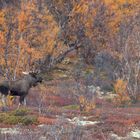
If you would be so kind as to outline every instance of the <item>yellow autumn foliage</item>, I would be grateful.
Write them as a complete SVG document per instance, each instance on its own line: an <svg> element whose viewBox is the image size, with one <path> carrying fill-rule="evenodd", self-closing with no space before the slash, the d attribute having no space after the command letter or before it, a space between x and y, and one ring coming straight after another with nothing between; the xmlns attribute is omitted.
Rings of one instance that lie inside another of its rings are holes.
<svg viewBox="0 0 140 140"><path fill-rule="evenodd" d="M96 107L95 100L94 99L90 100L86 99L84 96L80 96L79 98L80 110L80 111L84 111L88 112L92 110Z"/></svg>
<svg viewBox="0 0 140 140"><path fill-rule="evenodd" d="M130 104L131 99L130 98L127 92L127 84L124 80L120 79L116 80L116 83L114 84L114 88L115 92L117 95L117 96L114 100L115 104L120 105L126 105Z"/></svg>

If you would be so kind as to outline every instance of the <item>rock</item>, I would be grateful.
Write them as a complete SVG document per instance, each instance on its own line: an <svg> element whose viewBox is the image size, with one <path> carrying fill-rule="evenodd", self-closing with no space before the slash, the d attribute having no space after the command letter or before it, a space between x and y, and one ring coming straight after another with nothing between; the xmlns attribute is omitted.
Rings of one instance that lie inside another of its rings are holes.
<svg viewBox="0 0 140 140"><path fill-rule="evenodd" d="M109 93L111 94L106 94L104 97L104 99L111 100L119 96L117 94Z"/></svg>
<svg viewBox="0 0 140 140"><path fill-rule="evenodd" d="M100 91L101 89L98 85L96 88L96 91Z"/></svg>
<svg viewBox="0 0 140 140"><path fill-rule="evenodd" d="M102 90L100 94L103 95L105 94Z"/></svg>
<svg viewBox="0 0 140 140"><path fill-rule="evenodd" d="M95 93L96 89L97 88L93 85L92 85L88 86L88 88L89 92L94 93Z"/></svg>
<svg viewBox="0 0 140 140"><path fill-rule="evenodd" d="M69 76L65 74L63 74L62 73L61 78L67 78Z"/></svg>
<svg viewBox="0 0 140 140"><path fill-rule="evenodd" d="M88 90L91 94L92 92L92 96L97 96L95 97L103 98L105 94L101 89L101 87L97 86L97 87L94 85L90 85L89 87L88 85Z"/></svg>
<svg viewBox="0 0 140 140"><path fill-rule="evenodd" d="M136 129L136 130L130 132L130 136L133 138L135 138L140 139L140 130Z"/></svg>
<svg viewBox="0 0 140 140"><path fill-rule="evenodd" d="M118 134L111 133L109 139L112 140L135 140L130 136L128 135L123 137L116 135Z"/></svg>
<svg viewBox="0 0 140 140"><path fill-rule="evenodd" d="M124 138L117 136L119 135L113 133L111 134L110 135L110 139L113 140L122 140Z"/></svg>
<svg viewBox="0 0 140 140"><path fill-rule="evenodd" d="M41 140L46 140L48 139L44 136L42 136L38 139Z"/></svg>
<svg viewBox="0 0 140 140"><path fill-rule="evenodd" d="M14 128L0 128L0 133L3 134L7 134L14 135L21 134L21 133L18 129Z"/></svg>
<svg viewBox="0 0 140 140"><path fill-rule="evenodd" d="M99 121L90 121L86 120L89 118L85 117L75 117L72 119L67 119L69 123L80 126L85 126L94 125L100 123Z"/></svg>
<svg viewBox="0 0 140 140"><path fill-rule="evenodd" d="M113 92L106 92L105 95L109 95L114 93Z"/></svg>
<svg viewBox="0 0 140 140"><path fill-rule="evenodd" d="M110 135L110 139L113 140L129 140L140 139L140 130L136 129L137 130L134 130L130 132L124 137L118 136L117 134L111 133Z"/></svg>
<svg viewBox="0 0 140 140"><path fill-rule="evenodd" d="M43 128L46 127L46 124L42 124L38 125L39 128Z"/></svg>

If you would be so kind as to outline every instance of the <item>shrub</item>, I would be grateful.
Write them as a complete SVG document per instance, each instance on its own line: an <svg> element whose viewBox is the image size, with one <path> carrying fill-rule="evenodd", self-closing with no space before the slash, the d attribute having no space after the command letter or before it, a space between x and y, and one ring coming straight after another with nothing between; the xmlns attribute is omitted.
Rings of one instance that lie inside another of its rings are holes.
<svg viewBox="0 0 140 140"><path fill-rule="evenodd" d="M122 106L130 104L130 100L131 101L126 89L127 84L124 80L120 79L118 79L114 85L114 90L117 95L117 96L114 100L115 104L118 105L124 105Z"/></svg>
<svg viewBox="0 0 140 140"><path fill-rule="evenodd" d="M6 113L1 113L0 116L0 123L8 124L13 125L21 123L21 124L26 125L35 124L39 121L37 121L37 117L32 115L32 116L28 114L29 111L27 109L23 108L10 112Z"/></svg>
<svg viewBox="0 0 140 140"><path fill-rule="evenodd" d="M11 112L12 115L17 116L24 116L28 114L29 110L25 108L22 108L18 109L14 110L16 111Z"/></svg>
<svg viewBox="0 0 140 140"><path fill-rule="evenodd" d="M86 99L84 96L80 96L79 99L80 107L80 111L84 111L88 112L92 110L96 107L94 99L90 100Z"/></svg>
<svg viewBox="0 0 140 140"><path fill-rule="evenodd" d="M12 106L14 102L14 96L12 96L8 95L7 98L7 104L8 106Z"/></svg>
<svg viewBox="0 0 140 140"><path fill-rule="evenodd" d="M4 118L3 123L13 125L20 123L19 119L20 121L20 117L12 116L11 116L7 114L6 116L5 114L5 120Z"/></svg>
<svg viewBox="0 0 140 140"><path fill-rule="evenodd" d="M25 116L21 118L20 121L23 125L25 125L36 124L37 122L37 117L35 116Z"/></svg>

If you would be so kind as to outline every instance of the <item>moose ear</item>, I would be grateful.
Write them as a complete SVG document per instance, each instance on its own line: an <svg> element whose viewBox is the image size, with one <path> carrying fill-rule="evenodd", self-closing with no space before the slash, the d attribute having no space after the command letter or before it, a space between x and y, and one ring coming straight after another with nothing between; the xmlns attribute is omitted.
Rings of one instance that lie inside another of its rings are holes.
<svg viewBox="0 0 140 140"><path fill-rule="evenodd" d="M36 70L32 71L32 73L39 74L40 72L40 70Z"/></svg>
<svg viewBox="0 0 140 140"><path fill-rule="evenodd" d="M42 72L39 70L36 71L37 75L38 74Z"/></svg>
<svg viewBox="0 0 140 140"><path fill-rule="evenodd" d="M28 75L30 73L28 72L21 72L25 75Z"/></svg>

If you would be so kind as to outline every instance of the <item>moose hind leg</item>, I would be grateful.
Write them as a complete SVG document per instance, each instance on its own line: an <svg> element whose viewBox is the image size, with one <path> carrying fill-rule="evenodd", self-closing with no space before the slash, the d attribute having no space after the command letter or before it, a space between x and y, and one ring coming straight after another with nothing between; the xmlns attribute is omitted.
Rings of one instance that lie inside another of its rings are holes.
<svg viewBox="0 0 140 140"><path fill-rule="evenodd" d="M24 106L28 105L27 104L26 98L24 98Z"/></svg>
<svg viewBox="0 0 140 140"><path fill-rule="evenodd" d="M2 110L5 111L7 110L7 96L6 95L2 95Z"/></svg>

